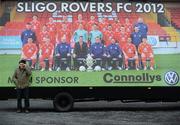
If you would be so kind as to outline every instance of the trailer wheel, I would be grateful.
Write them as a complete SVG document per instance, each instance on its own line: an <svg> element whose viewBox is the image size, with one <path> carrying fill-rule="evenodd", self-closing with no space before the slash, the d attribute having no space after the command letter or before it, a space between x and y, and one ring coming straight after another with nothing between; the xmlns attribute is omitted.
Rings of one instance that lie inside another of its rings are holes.
<svg viewBox="0 0 180 125"><path fill-rule="evenodd" d="M71 110L73 107L74 102L73 97L68 93L63 93L65 92L61 93L60 93L56 95L54 100L53 103L55 110L61 112L65 112Z"/></svg>

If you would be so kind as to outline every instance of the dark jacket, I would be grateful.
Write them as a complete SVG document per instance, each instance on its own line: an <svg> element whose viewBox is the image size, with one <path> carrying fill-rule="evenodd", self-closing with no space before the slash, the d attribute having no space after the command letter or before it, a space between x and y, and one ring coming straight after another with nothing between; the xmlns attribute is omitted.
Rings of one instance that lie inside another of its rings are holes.
<svg viewBox="0 0 180 125"><path fill-rule="evenodd" d="M77 58L85 58L87 56L88 50L87 43L83 42L82 47L81 48L79 43L78 41L75 45L74 50L75 55L76 53Z"/></svg>
<svg viewBox="0 0 180 125"><path fill-rule="evenodd" d="M17 88L21 89L29 87L29 83L30 77L32 73L30 67L28 66L26 66L25 69L23 69L17 68L14 73L13 78L14 84L15 82L16 88Z"/></svg>

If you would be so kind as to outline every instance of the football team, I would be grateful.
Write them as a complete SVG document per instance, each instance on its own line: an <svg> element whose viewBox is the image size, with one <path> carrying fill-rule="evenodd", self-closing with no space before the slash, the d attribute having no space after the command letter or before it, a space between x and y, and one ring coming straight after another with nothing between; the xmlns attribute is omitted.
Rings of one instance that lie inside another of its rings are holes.
<svg viewBox="0 0 180 125"><path fill-rule="evenodd" d="M54 18L50 17L47 23L43 24L39 21L37 16L35 14L32 18L32 21L26 24L26 29L21 33L22 47L22 53L21 58L26 60L31 61L31 66L33 70L38 62L38 69L41 69L43 72L47 66L49 71L56 70L56 71L65 70L69 71L74 69L75 70L79 70L79 67L82 66L87 67L87 66L84 60L87 58L87 55L91 56L94 61L93 64L93 68L100 66L102 70L110 70L114 69L121 70L123 69L128 70L131 68L138 70L140 69L148 70L146 69L154 70L154 56L152 46L148 43L147 38L148 26L144 23L142 18L138 18L137 22L133 26L133 23L127 18L122 21L117 18L114 18L114 21L110 23L106 18L102 18L100 22L96 20L95 16L91 16L89 21L84 21L82 14L79 14L76 20L71 23L67 21L67 16L64 16L62 22L58 23L54 22Z"/></svg>

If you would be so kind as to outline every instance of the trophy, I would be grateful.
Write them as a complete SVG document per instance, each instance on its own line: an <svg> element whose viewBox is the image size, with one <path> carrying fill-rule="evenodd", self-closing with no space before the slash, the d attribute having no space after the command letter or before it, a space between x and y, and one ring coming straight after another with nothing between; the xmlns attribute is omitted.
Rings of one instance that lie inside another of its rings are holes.
<svg viewBox="0 0 180 125"><path fill-rule="evenodd" d="M87 65L87 72L92 72L93 70L92 66L96 63L96 60L92 58L90 54L88 54L86 59L82 61Z"/></svg>

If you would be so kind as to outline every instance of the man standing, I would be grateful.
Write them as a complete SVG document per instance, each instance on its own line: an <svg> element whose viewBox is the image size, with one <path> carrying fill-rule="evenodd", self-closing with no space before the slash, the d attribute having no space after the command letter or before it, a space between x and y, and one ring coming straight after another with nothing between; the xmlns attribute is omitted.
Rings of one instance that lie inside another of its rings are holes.
<svg viewBox="0 0 180 125"><path fill-rule="evenodd" d="M115 32L115 36L114 34L115 38L119 44L120 48L124 48L123 47L127 42L127 38L128 40L129 35L126 31L124 26L122 25L119 30L120 31Z"/></svg>
<svg viewBox="0 0 180 125"><path fill-rule="evenodd" d="M138 20L134 27L138 27L139 29L139 31L143 37L147 37L148 27L144 22L142 18L138 18Z"/></svg>
<svg viewBox="0 0 180 125"><path fill-rule="evenodd" d="M114 32L112 28L112 26L113 25L109 24L106 31L104 32L104 36L103 40L105 41L105 45L107 46L111 44L111 40L114 36L115 38Z"/></svg>
<svg viewBox="0 0 180 125"><path fill-rule="evenodd" d="M48 36L49 37L51 37L50 32L49 33L48 29L46 25L43 25L41 30L38 34L37 38L38 40L38 44L39 46L43 44L43 39ZM51 39L51 41L52 41L52 40Z"/></svg>
<svg viewBox="0 0 180 125"><path fill-rule="evenodd" d="M73 35L73 39L75 43L79 41L79 37L82 36L83 36L83 41L87 43L88 41L88 32L85 30L84 29L82 24L79 24L79 28L76 30L75 31Z"/></svg>
<svg viewBox="0 0 180 125"><path fill-rule="evenodd" d="M61 29L58 29L56 37L56 43L57 43L62 40L61 39L64 35L66 37L66 41L69 45L71 41L70 42L71 38L71 32L68 27L67 24L66 25L65 23L61 25Z"/></svg>
<svg viewBox="0 0 180 125"><path fill-rule="evenodd" d="M140 28L136 27L135 26L134 31L131 35L132 42L136 47L137 50L139 45L142 41L142 35L139 31L139 29Z"/></svg>
<svg viewBox="0 0 180 125"><path fill-rule="evenodd" d="M55 44L56 36L57 31L57 27L56 23L55 23L53 18L51 17L50 17L48 22L46 24L48 31L50 35L51 43Z"/></svg>
<svg viewBox="0 0 180 125"><path fill-rule="evenodd" d="M95 18L95 16L91 16L90 19L90 20L87 25L87 30L89 33L92 29L93 24L98 23Z"/></svg>
<svg viewBox="0 0 180 125"><path fill-rule="evenodd" d="M31 27L31 23L27 23L26 25L26 29L21 33L21 37L22 45L23 47L27 42L29 37L30 37L34 40L32 41L36 41L36 36L34 32L32 31Z"/></svg>
<svg viewBox="0 0 180 125"><path fill-rule="evenodd" d="M13 80L16 86L17 96L17 111L18 113L22 112L22 99L23 95L25 99L25 112L28 113L29 111L29 83L30 77L32 73L31 72L31 68L30 70L29 66L26 65L26 61L24 60L20 60L19 62L19 66L15 71L13 76Z"/></svg>
<svg viewBox="0 0 180 125"><path fill-rule="evenodd" d="M32 26L32 30L37 34L39 32L40 28L40 21L38 20L38 16L37 15L33 15L32 20L31 22L30 22Z"/></svg>
<svg viewBox="0 0 180 125"><path fill-rule="evenodd" d="M96 42L96 37L98 37L102 40L103 35L101 31L98 30L97 25L98 24L93 24L92 31L90 31L89 35L89 39L92 45L93 44Z"/></svg>

